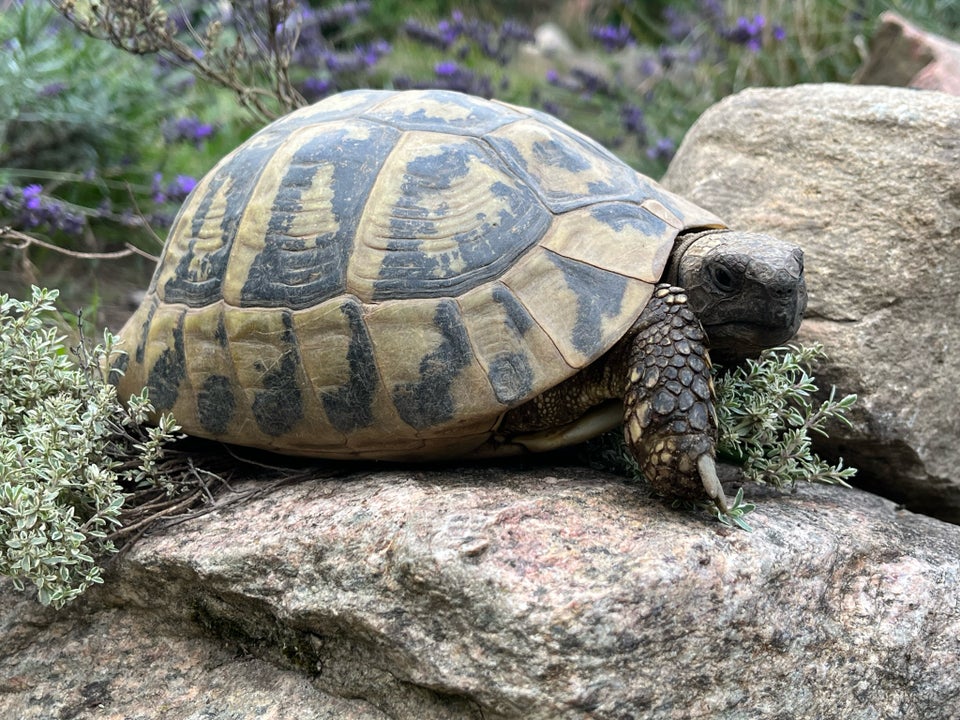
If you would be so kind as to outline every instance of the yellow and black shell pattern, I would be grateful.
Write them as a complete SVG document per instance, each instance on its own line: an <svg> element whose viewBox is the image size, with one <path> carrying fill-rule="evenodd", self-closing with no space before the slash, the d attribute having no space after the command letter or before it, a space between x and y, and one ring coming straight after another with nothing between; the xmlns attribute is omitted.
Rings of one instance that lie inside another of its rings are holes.
<svg viewBox="0 0 960 720"><path fill-rule="evenodd" d="M124 398L146 386L157 412L172 412L186 433L280 452L320 457L406 459L468 455L492 437L503 415L594 362L623 336L650 298L680 231L686 228L723 226L717 218L635 172L599 145L548 114L448 91L356 91L339 94L276 120L227 156L200 181L176 217L145 300L120 333L127 351L118 390Z"/></svg>

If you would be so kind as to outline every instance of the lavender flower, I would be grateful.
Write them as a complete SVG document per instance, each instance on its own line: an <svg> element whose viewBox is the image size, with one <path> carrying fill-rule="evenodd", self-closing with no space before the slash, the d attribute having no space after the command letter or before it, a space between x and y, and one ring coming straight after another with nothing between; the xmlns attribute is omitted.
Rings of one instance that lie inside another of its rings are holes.
<svg viewBox="0 0 960 720"><path fill-rule="evenodd" d="M152 179L151 191L152 193L152 198L155 203L160 204L166 201L166 197L163 191L162 183L163 179L162 173L158 172L155 172Z"/></svg>
<svg viewBox="0 0 960 720"><path fill-rule="evenodd" d="M61 95L70 87L64 82L51 82L41 88L38 94L41 97L47 98Z"/></svg>
<svg viewBox="0 0 960 720"><path fill-rule="evenodd" d="M163 131L165 139L169 143L181 141L188 141L199 147L207 140L212 137L215 131L213 125L206 123L195 117L183 117L165 126Z"/></svg>
<svg viewBox="0 0 960 720"><path fill-rule="evenodd" d="M168 202L173 202L178 203L183 201L189 193L193 190L197 183L196 179L187 175L177 175L174 180L164 186L162 173L156 172L153 177L152 186L153 199L155 203L160 204Z"/></svg>
<svg viewBox="0 0 960 720"><path fill-rule="evenodd" d="M5 187L0 198L0 224L6 224L19 229L38 231L57 231L75 236L82 234L85 227L84 215L72 210L60 201L43 194L43 187L38 184L31 184L19 189L9 185Z"/></svg>
<svg viewBox="0 0 960 720"><path fill-rule="evenodd" d="M332 50L326 50L321 53L326 69L333 74L359 73L364 72L375 65L379 60L381 56L389 52L391 48L389 44L382 41L367 46L359 45L349 52L340 52Z"/></svg>
<svg viewBox="0 0 960 720"><path fill-rule="evenodd" d="M672 159L676 150L676 144L672 139L665 137L660 139L652 146L648 147L646 153L650 159L666 163Z"/></svg>
<svg viewBox="0 0 960 720"><path fill-rule="evenodd" d="M609 84L606 79L597 74L593 73L582 68L573 68L571 72L572 77L579 82L582 91L589 95L597 93L605 95L611 95L611 89Z"/></svg>
<svg viewBox="0 0 960 720"><path fill-rule="evenodd" d="M22 197L23 207L28 210L38 210L41 206L41 200L42 186L38 184L32 184L22 188Z"/></svg>
<svg viewBox="0 0 960 720"><path fill-rule="evenodd" d="M373 66L382 56L391 51L388 42L378 40L368 45L360 44L348 49L333 41L336 36L356 37L350 26L371 12L372 3L366 0L355 2L345 2L321 8L311 8L305 3L288 3L293 7L300 6L283 21L283 42L289 41L285 51L290 53L292 64L302 69L311 70L323 69L332 74L345 74L362 72ZM315 98L321 94L307 90L307 94Z"/></svg>
<svg viewBox="0 0 960 720"><path fill-rule="evenodd" d="M451 77L457 74L460 70L460 69L457 63L453 61L442 61L435 64L434 69L435 74L439 77Z"/></svg>
<svg viewBox="0 0 960 720"><path fill-rule="evenodd" d="M462 18L455 25L446 20L439 21L437 25L437 31L447 44L451 45L460 37L462 30L460 26L460 22Z"/></svg>
<svg viewBox="0 0 960 720"><path fill-rule="evenodd" d="M546 79L549 84L567 91L578 93L583 90L581 83L572 78L562 76L554 69L549 69L546 74Z"/></svg>
<svg viewBox="0 0 960 720"><path fill-rule="evenodd" d="M312 101L316 101L328 95L335 89L335 85L331 78L308 77L301 85L300 90L307 100Z"/></svg>
<svg viewBox="0 0 960 720"><path fill-rule="evenodd" d="M197 180L191 176L178 174L172 182L167 186L166 193L169 199L176 202L181 202L196 186Z"/></svg>
<svg viewBox="0 0 960 720"><path fill-rule="evenodd" d="M449 61L436 64L435 69L435 77L428 81L415 81L407 76L394 76L393 85L397 90L416 89L444 89L457 91L488 98L494 97L492 77L485 75L479 75L468 69Z"/></svg>
<svg viewBox="0 0 960 720"><path fill-rule="evenodd" d="M734 26L721 32L722 36L729 41L743 46L753 52L757 52L761 49L764 38L764 30L767 22L764 16L759 14L750 19L744 16L738 17ZM773 39L778 41L784 39L786 35L783 26L774 26L772 33Z"/></svg>
<svg viewBox="0 0 960 720"><path fill-rule="evenodd" d="M700 6L701 14L712 20L718 21L723 19L725 12L723 2L723 0L700 0Z"/></svg>
<svg viewBox="0 0 960 720"><path fill-rule="evenodd" d="M562 106L557 103L550 101L544 101L541 106L544 111L553 116L562 119L566 114L563 109Z"/></svg>
<svg viewBox="0 0 960 720"><path fill-rule="evenodd" d="M680 58L679 52L673 47L664 44L659 46L658 55L659 65L665 70L669 70Z"/></svg>
<svg viewBox="0 0 960 720"><path fill-rule="evenodd" d="M641 142L645 142L647 132L643 110L639 107L630 103L627 103L622 106L620 116L622 125L627 132L640 138Z"/></svg>
<svg viewBox="0 0 960 720"><path fill-rule="evenodd" d="M327 8L313 10L306 8L301 10L304 22L311 22L324 29L352 24L370 12L371 2L362 0L358 2L347 2Z"/></svg>
<svg viewBox="0 0 960 720"><path fill-rule="evenodd" d="M602 43L606 51L611 52L622 49L633 42L632 36L628 27L624 25L617 26L609 25L593 27L590 32L591 36Z"/></svg>
<svg viewBox="0 0 960 720"><path fill-rule="evenodd" d="M690 16L680 12L671 6L667 6L663 11L663 16L667 24L667 35L673 40L678 42L684 40L692 32L693 26Z"/></svg>
<svg viewBox="0 0 960 720"><path fill-rule="evenodd" d="M639 69L642 75L646 77L651 77L659 73L661 69L660 63L652 57L645 57L640 63Z"/></svg>
<svg viewBox="0 0 960 720"><path fill-rule="evenodd" d="M499 34L502 39L523 42L532 42L536 39L533 32L528 26L516 21L506 20L501 25Z"/></svg>
<svg viewBox="0 0 960 720"><path fill-rule="evenodd" d="M438 29L432 29L415 20L408 20L404 25L403 30L407 36L416 41L445 51L449 49L453 42L449 35Z"/></svg>
<svg viewBox="0 0 960 720"><path fill-rule="evenodd" d="M463 43L457 54L461 59L465 59L470 50L471 45L479 49L483 55L504 65L511 59L513 50L519 41L533 41L533 32L528 27L518 22L509 20L496 27L492 24L475 18L466 19L460 11L454 11L449 18L439 21L435 27L429 27L415 20L408 20L403 28L408 37L429 46L448 52L458 43Z"/></svg>

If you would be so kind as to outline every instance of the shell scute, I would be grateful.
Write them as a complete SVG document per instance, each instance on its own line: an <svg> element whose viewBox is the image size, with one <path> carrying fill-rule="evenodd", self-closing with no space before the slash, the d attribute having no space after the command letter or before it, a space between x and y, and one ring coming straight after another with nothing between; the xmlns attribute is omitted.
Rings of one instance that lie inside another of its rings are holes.
<svg viewBox="0 0 960 720"><path fill-rule="evenodd" d="M366 116L394 126L405 131L423 131L479 137L497 128L523 118L524 114L507 106L499 106L484 100L466 95L434 90L416 90L403 93L392 93L367 112Z"/></svg>
<svg viewBox="0 0 960 720"><path fill-rule="evenodd" d="M347 288L366 302L402 298L456 296L501 274L518 256L537 243L554 219L528 188L513 176L483 144L470 138L411 132L401 138L372 189L368 205L378 209L365 214L359 226L348 272Z"/></svg>
<svg viewBox="0 0 960 720"><path fill-rule="evenodd" d="M181 308L167 306L159 308L150 323L148 344L145 349L145 362L150 369L146 384L150 387L150 398L157 411L165 411L174 407L180 397L183 382L186 375L186 357L183 326L185 311Z"/></svg>
<svg viewBox="0 0 960 720"><path fill-rule="evenodd" d="M545 205L556 214L600 201L636 197L639 191L636 173L610 154L595 147L584 138L568 130L561 132L532 118L499 129L485 136L485 140L493 146L506 162L539 196Z"/></svg>
<svg viewBox="0 0 960 720"><path fill-rule="evenodd" d="M252 366L260 374L258 387L254 392L251 407L256 424L265 435L277 437L289 432L304 418L304 397L300 356L297 339L293 329L292 317L288 311L280 313L282 329L273 340L273 344L278 346L279 355L269 366L258 359Z"/></svg>
<svg viewBox="0 0 960 720"><path fill-rule="evenodd" d="M183 403L194 402L196 408L190 407L188 412L195 412L199 421L206 431L214 435L221 435L230 429L237 409L236 380L233 364L222 360L228 349L229 338L224 319L224 303L215 303L206 307L187 310L183 320L183 332L186 344L191 348L186 357L186 375L188 387L194 388L194 393L182 393L180 402L175 410L175 414L184 412Z"/></svg>
<svg viewBox="0 0 960 720"><path fill-rule="evenodd" d="M278 142L255 142L227 156L194 190L188 198L174 222L170 235L178 240L165 246L164 258L154 282L162 301L170 303L183 303L192 307L200 307L220 300L228 264L239 224L254 196L260 175L267 169L278 146Z"/></svg>
<svg viewBox="0 0 960 720"><path fill-rule="evenodd" d="M345 357L347 365L347 376L340 385L323 389L314 384L314 389L318 390L325 414L332 426L339 432L349 433L372 424L375 418L374 402L381 382L374 356L372 343L363 318L363 308L355 298L349 297L344 301L339 310L346 325L347 344L329 360L340 364ZM331 354L331 348L325 346L329 338L326 327L321 325L322 332L313 333L307 325L298 328L304 352L310 351L312 372L320 379L329 375L329 367L322 361Z"/></svg>
<svg viewBox="0 0 960 720"><path fill-rule="evenodd" d="M276 151L258 186L256 196L247 204L239 231L242 239L234 246L225 290L228 302L244 307L284 307L296 310L306 308L339 295L345 291L347 266L360 218L372 187L400 133L388 127L359 123L345 128L337 124L329 124L291 135Z"/></svg>
<svg viewBox="0 0 960 720"><path fill-rule="evenodd" d="M376 357L383 362L384 390L399 421L393 429L394 438L430 438L436 442L447 435L456 436L480 424L487 430L494 423L488 408L495 402L486 374L472 350L465 321L456 302L451 298L394 300L369 306L365 319Z"/></svg>
<svg viewBox="0 0 960 720"><path fill-rule="evenodd" d="M556 223L544 237L542 246L562 256L648 283L656 283L668 259L676 229L642 207L632 203L612 202L598 204L567 212L562 223ZM611 242L596 242L597 237L609 237Z"/></svg>
<svg viewBox="0 0 960 720"><path fill-rule="evenodd" d="M301 129L308 129L321 124L342 121L351 121L362 113L393 95L390 91L362 89L347 91L328 97L322 101L296 110L280 118L259 131L251 139L261 139L265 136L284 138Z"/></svg>
<svg viewBox="0 0 960 720"><path fill-rule="evenodd" d="M551 339L513 292L502 283L496 282L479 287L462 296L458 300L475 356L485 372L497 402L510 408L534 396L555 375L555 367L564 365L564 360Z"/></svg>
<svg viewBox="0 0 960 720"><path fill-rule="evenodd" d="M617 341L635 319L652 294L652 286L648 283L560 255L544 247L536 247L503 275L501 281L511 290L555 344L568 368L562 379L595 360ZM564 374L564 370L553 367L555 375Z"/></svg>
<svg viewBox="0 0 960 720"><path fill-rule="evenodd" d="M235 427L239 437L260 437L263 441L261 445L271 445L270 438L291 437L302 431L304 417L316 416L315 398L305 391L305 382L298 342L290 311L269 309L244 309L227 306L224 313L224 324L229 338L227 352L240 392L236 398L237 412L231 430L231 436ZM198 385L207 379L196 378L194 382ZM228 369L223 367L221 373Z"/></svg>

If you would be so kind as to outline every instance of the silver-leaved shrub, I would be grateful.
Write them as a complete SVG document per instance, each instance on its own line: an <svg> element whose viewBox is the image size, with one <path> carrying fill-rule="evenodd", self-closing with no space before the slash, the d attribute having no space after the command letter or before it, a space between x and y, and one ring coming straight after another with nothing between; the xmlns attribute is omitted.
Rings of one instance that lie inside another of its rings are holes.
<svg viewBox="0 0 960 720"><path fill-rule="evenodd" d="M819 390L811 371L814 364L826 356L822 345L816 343L810 346L794 345L764 350L757 359L749 359L742 365L716 375L718 435L718 455L739 466L745 480L790 489L799 481L847 486L857 469L843 466L841 458L835 466L820 458L812 448L812 433L827 436L827 425L832 420L849 424L846 415L858 397L850 393L837 401L835 388L831 388L829 398L819 403L815 397ZM754 509L752 504L743 502L743 494L740 488L729 511L717 514L722 522L750 529L742 517Z"/></svg>
<svg viewBox="0 0 960 720"><path fill-rule="evenodd" d="M835 399L835 387L825 401L817 401L819 390L811 371L814 364L826 356L822 345L774 347L762 352L759 357L729 369L714 367L718 429L718 457L738 467L742 480L791 489L800 481L816 483L847 485L856 472L856 468L844 467L841 460L834 466L819 457L812 447L812 434L827 435L828 423L832 420L850 424L845 415L856 402L856 395L847 395L839 400ZM620 430L603 435L596 447L596 465L631 476L643 477L639 467L626 449ZM754 504L744 501L742 486L726 512L717 509L712 502L696 504L713 513L724 523L750 529L744 517L755 509Z"/></svg>
<svg viewBox="0 0 960 720"><path fill-rule="evenodd" d="M88 353L81 347L72 359L54 320L56 292L34 288L31 299L23 302L0 293L0 574L10 576L19 589L33 583L40 603L61 607L95 583L101 583L101 561L117 551L110 535L121 523L121 513L128 490L145 484L163 485L157 466L165 445L178 429L170 416L161 418L156 428L143 425L152 409L145 395L132 397L129 405L119 402L114 387L103 380L101 362L113 352L114 338L105 332L103 343Z"/></svg>

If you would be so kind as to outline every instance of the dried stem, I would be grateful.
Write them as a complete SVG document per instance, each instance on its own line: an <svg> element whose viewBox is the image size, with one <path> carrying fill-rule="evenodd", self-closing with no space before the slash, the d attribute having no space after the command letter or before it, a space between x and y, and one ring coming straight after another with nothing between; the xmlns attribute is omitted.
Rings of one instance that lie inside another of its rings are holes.
<svg viewBox="0 0 960 720"><path fill-rule="evenodd" d="M157 262L158 258L138 248L130 243L126 243L123 250L111 252L90 252L70 250L41 240L37 238L16 230L8 226L0 227L0 241L17 250L25 250L32 246L36 246L59 253L66 256L87 260L112 260L121 259L135 254Z"/></svg>
<svg viewBox="0 0 960 720"><path fill-rule="evenodd" d="M190 28L190 34L200 47L194 48L177 38L177 27L157 0L106 0L84 4L81 12L75 0L50 0L55 9L82 32L97 39L105 40L130 54L157 54L188 69L197 77L233 91L241 105L262 121L270 121L306 103L293 85L289 75L289 62L300 30L293 32L289 40L281 37L296 5L288 0L268 0L259 31L267 37L266 45L251 52L246 43L257 37L256 32L240 33L232 44L220 43L222 28L219 21L212 21L202 33ZM266 87L258 86L254 81L259 75L271 78ZM233 13L239 16L241 8L234 6Z"/></svg>

